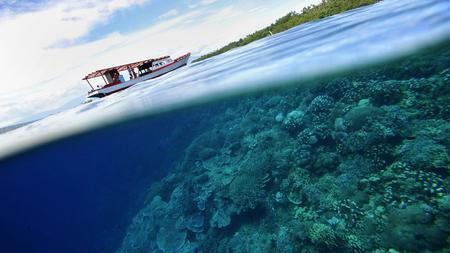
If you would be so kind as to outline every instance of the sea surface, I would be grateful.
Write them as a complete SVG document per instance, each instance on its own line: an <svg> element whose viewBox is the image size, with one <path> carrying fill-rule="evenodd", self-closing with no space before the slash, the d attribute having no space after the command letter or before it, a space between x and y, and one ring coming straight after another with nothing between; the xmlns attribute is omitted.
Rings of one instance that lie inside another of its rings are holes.
<svg viewBox="0 0 450 253"><path fill-rule="evenodd" d="M121 92L90 102L0 134L0 252L107 252L126 253L289 252L450 252L450 162L450 1L434 0L386 1L299 26L209 59L186 66L157 79L141 83Z"/></svg>

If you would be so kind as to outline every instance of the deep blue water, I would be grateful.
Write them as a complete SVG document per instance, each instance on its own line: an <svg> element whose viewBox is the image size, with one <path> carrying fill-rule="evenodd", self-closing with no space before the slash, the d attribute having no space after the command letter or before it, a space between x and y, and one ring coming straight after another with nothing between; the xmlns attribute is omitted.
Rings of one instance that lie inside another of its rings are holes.
<svg viewBox="0 0 450 253"><path fill-rule="evenodd" d="M450 35L450 5L448 1L387 1L300 26L227 53L181 69L152 82L143 83L118 94L68 110L7 133L0 136L0 252L112 252L120 246L126 230L135 214L144 204L151 184L162 179L178 163L193 139L212 123L207 120L227 112L227 107L215 102L233 96L239 97L231 104L246 100L245 95L274 88L284 89L285 84L298 88L312 80L343 71L348 71L410 55L448 39ZM255 134L261 126L256 125L244 130ZM228 117L235 118L248 117L246 112ZM171 192L165 192L163 197L167 199Z"/></svg>
<svg viewBox="0 0 450 253"><path fill-rule="evenodd" d="M111 252L119 246L125 229L137 208L141 207L148 185L165 175L171 164L190 140L191 136L182 133L191 133L196 122L194 116L187 112L181 116L167 115L135 121L91 132L86 134L52 143L40 148L0 162L0 196L1 200L0 217L0 242L1 252ZM175 128L182 132L173 133Z"/></svg>

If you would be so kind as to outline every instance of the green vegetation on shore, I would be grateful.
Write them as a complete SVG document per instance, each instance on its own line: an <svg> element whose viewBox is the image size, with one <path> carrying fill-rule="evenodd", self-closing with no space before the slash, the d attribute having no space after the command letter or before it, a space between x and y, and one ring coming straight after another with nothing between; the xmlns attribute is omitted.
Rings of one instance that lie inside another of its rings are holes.
<svg viewBox="0 0 450 253"><path fill-rule="evenodd" d="M373 4L381 0L323 0L320 4L313 6L305 7L301 13L291 12L280 18L274 23L267 27L257 31L237 41L232 42L217 50L202 56L192 62L199 61L218 55L235 48L246 45L252 42L277 33L282 32L298 25L327 17L349 10L363 6Z"/></svg>

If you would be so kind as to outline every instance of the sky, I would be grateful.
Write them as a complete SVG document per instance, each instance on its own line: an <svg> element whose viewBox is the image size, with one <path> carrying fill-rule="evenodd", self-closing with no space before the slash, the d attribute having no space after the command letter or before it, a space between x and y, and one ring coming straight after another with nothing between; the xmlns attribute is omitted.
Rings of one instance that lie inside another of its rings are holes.
<svg viewBox="0 0 450 253"><path fill-rule="evenodd" d="M321 0L281 0L277 1L257 0L93 0L49 0L45 1L29 0L0 0L0 127L32 120L68 107L81 103L90 88L81 78L94 70L144 59L168 55L174 58L190 51L193 58L205 54L266 26L291 11L299 12L306 6L319 3Z"/></svg>

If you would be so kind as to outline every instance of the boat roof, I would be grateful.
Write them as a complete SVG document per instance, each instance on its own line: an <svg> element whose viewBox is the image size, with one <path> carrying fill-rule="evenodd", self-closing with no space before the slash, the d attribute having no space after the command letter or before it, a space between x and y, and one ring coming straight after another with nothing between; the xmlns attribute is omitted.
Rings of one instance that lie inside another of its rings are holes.
<svg viewBox="0 0 450 253"><path fill-rule="evenodd" d="M149 59L131 63L120 65L103 69L97 70L85 76L82 80L85 80L93 78L102 76L103 75L107 72L111 70L115 69L120 72L121 71L127 70L129 68L134 68L148 61L154 61L161 60L167 58L169 58L169 56L166 56L162 57L154 59Z"/></svg>

